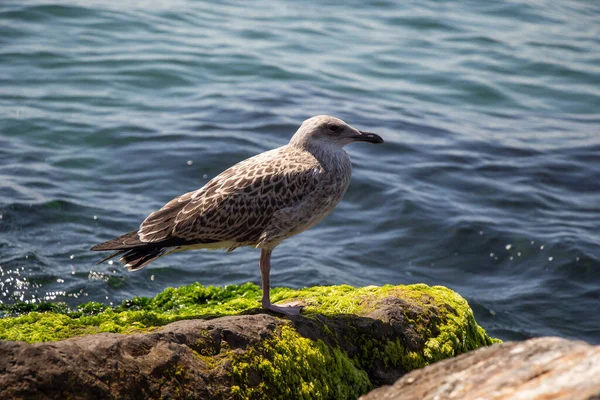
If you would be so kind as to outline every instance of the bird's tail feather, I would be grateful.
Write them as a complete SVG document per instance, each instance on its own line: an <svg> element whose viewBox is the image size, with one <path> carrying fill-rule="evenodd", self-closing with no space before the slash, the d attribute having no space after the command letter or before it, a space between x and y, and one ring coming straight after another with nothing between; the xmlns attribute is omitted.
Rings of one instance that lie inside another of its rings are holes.
<svg viewBox="0 0 600 400"><path fill-rule="evenodd" d="M120 250L113 253L112 253L108 256L103 259L96 264L97 266L105 261L110 260L110 259L119 255L125 252L125 250Z"/></svg>
<svg viewBox="0 0 600 400"><path fill-rule="evenodd" d="M139 247L115 253L113 256L123 253L119 260L124 263L126 268L131 271L139 270L151 262L168 253L174 250L172 247Z"/></svg>
<svg viewBox="0 0 600 400"><path fill-rule="evenodd" d="M138 231L133 231L94 246L90 250L94 251L117 250L126 250L135 247L142 247L147 244L143 242L139 239Z"/></svg>

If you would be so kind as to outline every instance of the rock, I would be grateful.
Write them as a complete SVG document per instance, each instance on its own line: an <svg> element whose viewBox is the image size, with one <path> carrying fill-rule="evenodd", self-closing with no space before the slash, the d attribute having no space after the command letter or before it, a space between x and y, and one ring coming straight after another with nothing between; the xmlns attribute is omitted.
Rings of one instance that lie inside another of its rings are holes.
<svg viewBox="0 0 600 400"><path fill-rule="evenodd" d="M452 359L442 361L405 375L393 385L380 387L361 397L360 400L441 400L450 399L473 400L477 399L570 400L600 400L600 346L593 346L583 342L551 337L547 337L518 342L504 343L476 350Z"/></svg>
<svg viewBox="0 0 600 400"><path fill-rule="evenodd" d="M213 288L195 284L177 289L168 289L151 299L137 297L114 308L95 303L83 304L76 312L61 304L25 305L21 304L5 308L6 317L0 319L0 340L0 367L1 398L204 398L218 399L241 398L308 398L353 399L382 384L390 384L410 370L490 344L494 342L476 323L465 299L447 288L422 285L353 288L349 286L316 287L299 290L274 289L271 296L278 301L302 301L306 306L302 315L290 319L264 314L259 307L260 289L254 284Z"/></svg>

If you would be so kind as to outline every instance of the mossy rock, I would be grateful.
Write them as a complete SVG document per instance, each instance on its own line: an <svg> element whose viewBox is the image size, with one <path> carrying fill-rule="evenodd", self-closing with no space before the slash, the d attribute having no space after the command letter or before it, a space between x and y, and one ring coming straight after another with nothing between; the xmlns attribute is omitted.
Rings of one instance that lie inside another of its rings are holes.
<svg viewBox="0 0 600 400"><path fill-rule="evenodd" d="M278 288L271 291L275 302L299 301L306 305L300 317L284 318L263 314L259 307L260 288L249 283L222 287L205 287L199 284L167 289L153 298L134 298L112 308L98 303L87 303L72 311L63 305L4 306L5 317L0 319L0 340L0 350L8 355L0 364L0 371L9 371L0 377L0 385L21 390L9 393L21 398L38 390L63 396L86 397L86 393L102 394L123 398L141 396L147 398L279 398L334 399L355 398L380 384L389 384L410 370L496 342L475 321L471 309L462 297L445 287L421 285L352 288L348 285L297 289ZM43 357L76 372L54 392L50 383L57 381L50 374L61 374L61 368L44 368ZM14 373L2 363L20 363L27 366ZM18 385L26 376L35 376L26 386ZM37 359L28 360L27 355L34 353ZM51 344L38 343L69 339ZM17 340L35 344L8 342ZM113 334L88 335L103 332Z"/></svg>

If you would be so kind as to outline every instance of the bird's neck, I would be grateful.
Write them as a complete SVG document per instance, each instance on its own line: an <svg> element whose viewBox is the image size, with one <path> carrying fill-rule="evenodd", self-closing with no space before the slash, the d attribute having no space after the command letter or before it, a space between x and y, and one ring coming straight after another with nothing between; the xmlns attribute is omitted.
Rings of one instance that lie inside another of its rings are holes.
<svg viewBox="0 0 600 400"><path fill-rule="evenodd" d="M312 154L317 159L324 169L329 171L345 169L350 166L350 161L347 153L339 144L324 141L317 143L306 142L299 146L295 146L291 142L290 145L308 152Z"/></svg>

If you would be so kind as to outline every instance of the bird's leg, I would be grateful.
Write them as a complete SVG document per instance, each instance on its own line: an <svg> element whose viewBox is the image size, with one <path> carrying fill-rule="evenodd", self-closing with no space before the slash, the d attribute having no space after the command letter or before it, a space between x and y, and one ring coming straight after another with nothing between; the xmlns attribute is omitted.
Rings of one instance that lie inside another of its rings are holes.
<svg viewBox="0 0 600 400"><path fill-rule="evenodd" d="M271 311L275 313L287 315L299 315L302 306L278 306L271 304L270 299L270 262L272 250L261 249L260 265L262 284L262 307L266 310Z"/></svg>

